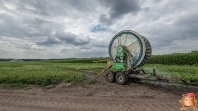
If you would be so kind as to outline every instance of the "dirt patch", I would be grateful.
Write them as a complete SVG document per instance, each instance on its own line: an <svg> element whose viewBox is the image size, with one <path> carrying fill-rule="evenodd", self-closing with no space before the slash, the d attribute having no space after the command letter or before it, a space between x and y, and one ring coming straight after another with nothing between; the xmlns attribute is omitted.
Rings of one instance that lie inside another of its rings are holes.
<svg viewBox="0 0 198 111"><path fill-rule="evenodd" d="M85 83L73 85L66 83L62 83L55 86L48 86L46 89L42 90L38 88L32 88L28 90L14 90L0 89L0 111L60 111L118 111L174 111L178 111L181 106L178 101L182 98L183 93L193 92L197 95L197 91L190 89L175 89L174 87L170 88L166 88L157 86L147 86L140 84L130 82L126 85L119 85L115 83L109 83L105 81L104 76L99 77L95 83L88 82L96 76L90 74L86 74L87 82Z"/></svg>

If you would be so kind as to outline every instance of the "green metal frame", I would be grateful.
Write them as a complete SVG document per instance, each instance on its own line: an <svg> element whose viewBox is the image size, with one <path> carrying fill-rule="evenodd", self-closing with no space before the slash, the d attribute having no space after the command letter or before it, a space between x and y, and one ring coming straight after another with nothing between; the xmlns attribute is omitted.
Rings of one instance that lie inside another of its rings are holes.
<svg viewBox="0 0 198 111"><path fill-rule="evenodd" d="M122 46L121 46L117 47L117 49L116 56L114 60L115 60L113 64L112 65L112 69L114 70L121 71L125 71L126 70L125 65L125 60L123 59L126 59L125 56L126 55L124 49L124 47ZM117 61L117 59L119 60L121 61Z"/></svg>

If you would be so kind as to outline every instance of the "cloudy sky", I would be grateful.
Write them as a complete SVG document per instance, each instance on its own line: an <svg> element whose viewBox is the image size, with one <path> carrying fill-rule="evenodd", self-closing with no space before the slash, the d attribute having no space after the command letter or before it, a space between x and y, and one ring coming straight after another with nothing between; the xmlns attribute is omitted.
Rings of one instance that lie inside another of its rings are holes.
<svg viewBox="0 0 198 111"><path fill-rule="evenodd" d="M153 54L167 54L175 52L189 52L193 50L198 50L198 0L0 0L0 58L56 58L79 57L93 57L108 56L108 45L112 37L118 32L124 30L133 30L146 37L150 42L152 46Z"/></svg>

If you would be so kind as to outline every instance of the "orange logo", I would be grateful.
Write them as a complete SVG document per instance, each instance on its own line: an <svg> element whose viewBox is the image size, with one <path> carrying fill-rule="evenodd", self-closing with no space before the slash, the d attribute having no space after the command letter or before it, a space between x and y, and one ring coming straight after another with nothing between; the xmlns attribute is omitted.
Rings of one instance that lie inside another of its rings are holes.
<svg viewBox="0 0 198 111"><path fill-rule="evenodd" d="M194 108L192 109L197 110L196 106L197 100L195 100L195 94L193 93L189 93L181 95L183 96L182 99L178 102L180 102L182 106L183 107L179 109L183 110L186 110L188 108Z"/></svg>

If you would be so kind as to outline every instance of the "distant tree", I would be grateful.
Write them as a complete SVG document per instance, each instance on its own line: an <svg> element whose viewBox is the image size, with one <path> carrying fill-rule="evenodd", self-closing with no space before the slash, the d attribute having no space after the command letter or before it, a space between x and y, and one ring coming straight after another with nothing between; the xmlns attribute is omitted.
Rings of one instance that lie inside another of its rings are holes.
<svg viewBox="0 0 198 111"><path fill-rule="evenodd" d="M198 52L197 50L193 50L195 51L191 51L191 53Z"/></svg>

